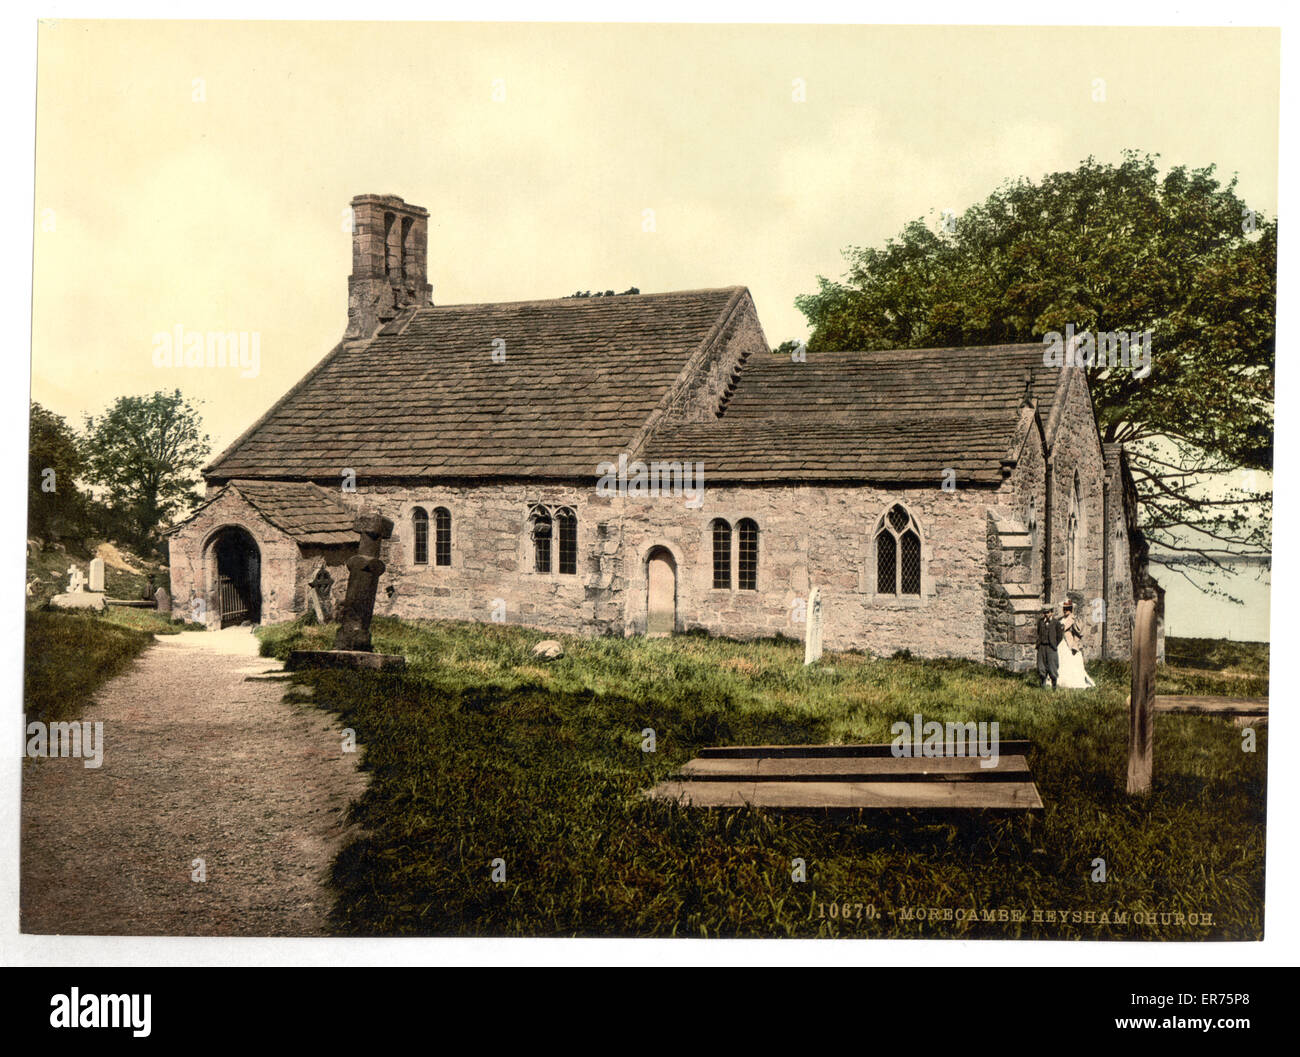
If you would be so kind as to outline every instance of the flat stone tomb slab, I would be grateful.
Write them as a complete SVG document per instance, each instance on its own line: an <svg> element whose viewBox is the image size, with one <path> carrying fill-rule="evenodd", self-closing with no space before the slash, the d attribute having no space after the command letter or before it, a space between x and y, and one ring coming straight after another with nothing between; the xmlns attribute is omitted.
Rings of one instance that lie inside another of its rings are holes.
<svg viewBox="0 0 1300 1057"><path fill-rule="evenodd" d="M805 781L814 782L870 780L874 782L905 781L936 781L943 782L976 781L1004 782L1018 778L1032 780L1024 756L1000 756L995 765L981 768L979 758L947 757L915 759L887 757L858 758L813 757L809 758L696 758L685 764L679 773L681 778L697 781L747 780L752 781Z"/></svg>
<svg viewBox="0 0 1300 1057"><path fill-rule="evenodd" d="M1243 716L1268 716L1269 700L1268 696L1235 698L1193 695L1155 695L1155 710L1159 713L1217 715L1226 717Z"/></svg>
<svg viewBox="0 0 1300 1057"><path fill-rule="evenodd" d="M367 651L336 650L292 651L285 665L287 672L308 669L343 669L398 670L405 668L406 662L404 656L374 653Z"/></svg>
<svg viewBox="0 0 1300 1057"><path fill-rule="evenodd" d="M891 745L827 746L746 746L706 748L675 775L643 794L650 798L671 800L688 807L755 807L777 809L951 809L1042 810L1043 804L1025 759L1029 742L1000 743L1000 757L991 767L978 757L894 757Z"/></svg>
<svg viewBox="0 0 1300 1057"><path fill-rule="evenodd" d="M875 744L823 745L764 745L707 747L699 750L697 759L721 758L832 758L895 757L893 743ZM1000 756L1025 756L1032 750L1032 743L1027 740L1000 739L998 743ZM912 762L918 763L932 763L944 757L919 757Z"/></svg>

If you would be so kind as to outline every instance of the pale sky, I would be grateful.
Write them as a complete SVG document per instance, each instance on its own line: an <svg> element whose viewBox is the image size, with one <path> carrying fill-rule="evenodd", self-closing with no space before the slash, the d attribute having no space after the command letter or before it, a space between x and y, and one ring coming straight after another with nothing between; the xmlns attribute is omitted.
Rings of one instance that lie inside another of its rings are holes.
<svg viewBox="0 0 1300 1057"><path fill-rule="evenodd" d="M647 292L740 284L750 287L770 343L808 335L794 296L816 290L816 275L841 276L844 246L880 244L912 219L965 210L1009 178L1075 168L1086 156L1116 162L1127 146L1161 154L1163 165L1215 163L1252 207L1276 215L1279 35L1275 30L636 25L86 22L43 23L39 50L32 396L75 424L120 396L176 387L199 401L217 453L338 342L345 325L350 243L342 218L355 193L392 193L430 210L429 274L436 304L527 299L634 285ZM261 374L243 380L232 370L159 369L152 364L153 336L179 325L190 331L246 331L260 334ZM655 231L642 231L646 209L654 209ZM1097 78L1105 81L1105 100L1093 101ZM795 102L795 78L802 79L806 101Z"/></svg>

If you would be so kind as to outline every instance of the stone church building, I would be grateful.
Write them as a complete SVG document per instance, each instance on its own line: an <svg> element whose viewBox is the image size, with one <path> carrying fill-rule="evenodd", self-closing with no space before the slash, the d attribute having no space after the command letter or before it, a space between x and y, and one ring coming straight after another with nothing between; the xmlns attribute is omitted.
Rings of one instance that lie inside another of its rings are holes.
<svg viewBox="0 0 1300 1057"><path fill-rule="evenodd" d="M1093 656L1128 656L1135 589L1146 574L1124 453L1100 438L1083 369L1043 365L1043 345L773 355L746 287L488 304L433 305L426 275L427 212L391 195L355 197L347 333L313 369L205 469L206 501L170 532L171 587L176 606L199 608L213 624L284 621L306 611L312 591L328 607L343 598L357 512L374 510L395 522L375 612L382 615L517 623L560 632L621 635L702 630L731 637L800 636L810 587L821 590L826 648L966 658L1020 671L1034 665L1033 624L1043 600L1074 599Z"/></svg>

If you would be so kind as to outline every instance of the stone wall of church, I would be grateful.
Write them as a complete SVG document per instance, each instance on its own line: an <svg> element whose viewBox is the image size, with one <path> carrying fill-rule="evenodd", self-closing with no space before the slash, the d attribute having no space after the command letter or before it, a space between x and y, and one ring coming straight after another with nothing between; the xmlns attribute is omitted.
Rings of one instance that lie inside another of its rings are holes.
<svg viewBox="0 0 1300 1057"><path fill-rule="evenodd" d="M647 614L647 558L656 547L669 550L676 570L677 630L701 629L738 638L804 634L803 607L812 584L821 587L827 649L861 648L884 655L906 648L921 656L955 656L984 660L985 510L996 494L990 489L944 490L934 487L888 490L857 487L708 486L699 509L688 508L684 496L604 497L574 486L521 484L362 488L357 499L393 519L397 527L382 556L388 564L375 612L406 617L500 621L574 633L643 633ZM921 531L923 568L921 596L885 596L876 592L873 529L891 504L903 501ZM528 513L535 503L574 509L578 519L578 574L535 573ZM429 565L414 564L412 513L417 504L430 513L444 506L452 515L451 566L436 566L432 528ZM741 590L738 585L739 521L752 518L760 530L757 590ZM721 516L733 526L731 588L714 589L712 521Z"/></svg>
<svg viewBox="0 0 1300 1057"><path fill-rule="evenodd" d="M626 604L626 627L636 634L644 629L646 614L646 557L655 546L668 546L677 564L678 629L701 629L736 638L777 635L802 638L806 600L811 586L820 588L824 617L824 645L829 649L857 648L886 656L904 648L920 656L984 659L985 510L995 494L989 489L942 490L938 479L933 486L897 489L839 486L708 486L702 508L688 511L680 498L628 498L624 526L629 589ZM879 522L895 503L902 503L914 519L921 536L922 573L920 595L887 595L877 591L875 533ZM758 525L759 557L756 591L738 588L739 522L744 518ZM724 518L732 528L732 572L730 588L713 588L713 519Z"/></svg>
<svg viewBox="0 0 1300 1057"><path fill-rule="evenodd" d="M534 483L434 485L361 486L354 499L395 521L394 536L380 549L387 568L380 582L375 613L413 619L438 618L519 624L571 633L621 632L620 610L609 601L625 589L619 557L619 527L614 498L595 495L594 488ZM577 573L558 572L558 531L553 535L551 572L536 572L528 514L538 503L553 511L569 507L577 516ZM451 513L451 565L437 566L434 511L441 506ZM413 514L417 505L429 515L428 563L416 564Z"/></svg>
<svg viewBox="0 0 1300 1057"><path fill-rule="evenodd" d="M1074 603L1084 635L1086 656L1098 657L1102 643L1102 622L1106 618L1103 568L1105 467L1094 414L1083 371L1076 368L1060 368L1072 372L1071 383L1059 417L1049 437L1051 445L1050 599L1057 607L1068 596ZM1075 559L1072 572L1069 548L1069 521L1076 476L1078 483L1079 520Z"/></svg>
<svg viewBox="0 0 1300 1057"><path fill-rule="evenodd" d="M1000 490L999 503L1002 517L1015 519L1022 525L1029 538L1029 547L1024 559L1028 565L1023 582L1034 585L1036 594L1041 597L1044 583L1045 517L1045 493L1046 455L1041 419L1035 417L1020 449L1017 464Z"/></svg>

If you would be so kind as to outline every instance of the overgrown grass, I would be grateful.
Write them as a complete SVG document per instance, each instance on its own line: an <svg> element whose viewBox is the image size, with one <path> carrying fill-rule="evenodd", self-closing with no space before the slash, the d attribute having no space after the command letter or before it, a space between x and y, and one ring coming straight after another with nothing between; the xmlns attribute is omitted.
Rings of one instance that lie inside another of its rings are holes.
<svg viewBox="0 0 1300 1057"><path fill-rule="evenodd" d="M94 693L105 682L122 671L154 640L151 634L89 613L30 611L26 614L25 642L24 707L27 721L57 721L75 718Z"/></svg>
<svg viewBox="0 0 1300 1057"><path fill-rule="evenodd" d="M152 609L133 608L110 606L99 616L99 620L119 626L161 635L173 635L188 631L206 631L205 625L189 621L174 621Z"/></svg>
<svg viewBox="0 0 1300 1057"><path fill-rule="evenodd" d="M1217 639L1168 637L1166 641L1166 662L1172 666L1185 668L1204 669L1232 674L1267 675L1270 659L1269 643L1247 642Z"/></svg>
<svg viewBox="0 0 1300 1057"><path fill-rule="evenodd" d="M351 815L366 831L337 857L332 875L341 894L331 920L341 935L956 936L1163 939L1250 939L1262 936L1266 731L1260 730L1257 753L1243 753L1241 731L1219 718L1161 716L1157 721L1155 792L1143 801L1125 795L1127 671L1120 665L1096 665L1096 692L1042 692L1031 679L960 661L879 660L848 653L804 669L801 644L788 641L741 643L691 636L662 639L564 639L566 656L547 665L528 652L542 633L497 625L377 620L375 648L408 656L406 673L311 672L297 678L315 687L313 700L356 731L372 781ZM1030 738L1036 747L1029 760L1047 809L1036 820L971 812L949 820L903 812L803 815L742 809L702 811L645 801L640 794L706 745L732 743L889 741L891 723L919 712L928 720L999 721L1001 738ZM328 646L335 629L297 623L262 629L263 651L284 657L291 648ZM1132 923L1136 911L1212 915L1212 925ZM869 905L875 917L826 918L831 902ZM1033 911L1079 912L1080 920L1034 922ZM915 908L947 909L954 920L918 921ZM1127 925L1081 920L1101 912L1129 914ZM808 882L792 883L792 859L806 861ZM644 728L656 731L657 752L641 752ZM491 862L505 860L506 883L490 881ZM1107 881L1091 881L1096 858L1106 859ZM1026 912L1024 922L997 920L999 910ZM975 911L975 920L956 921L957 911Z"/></svg>

